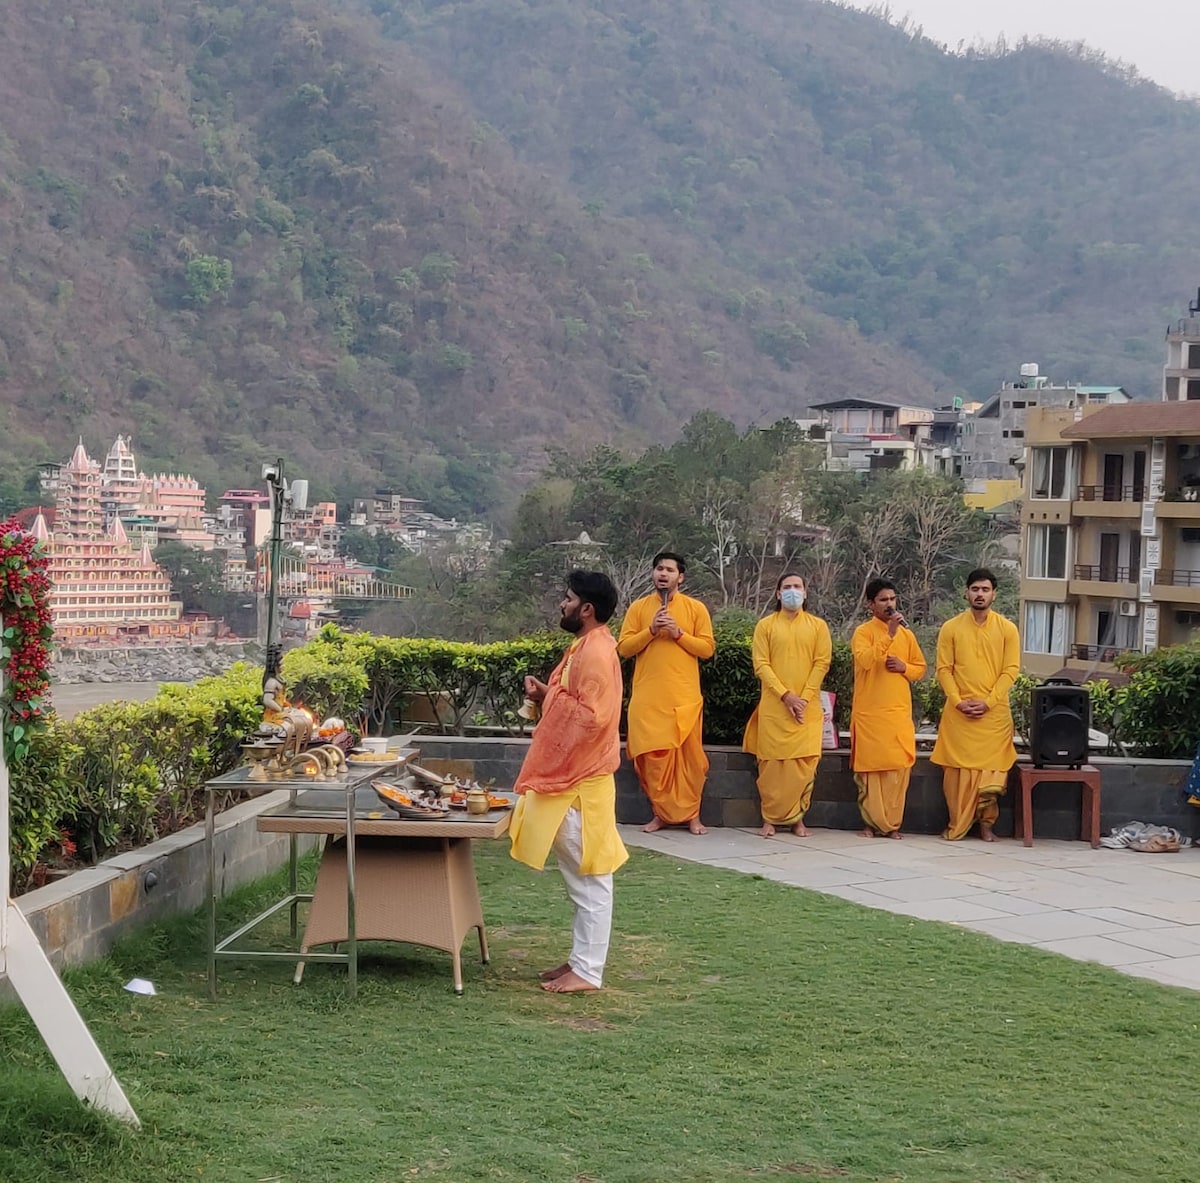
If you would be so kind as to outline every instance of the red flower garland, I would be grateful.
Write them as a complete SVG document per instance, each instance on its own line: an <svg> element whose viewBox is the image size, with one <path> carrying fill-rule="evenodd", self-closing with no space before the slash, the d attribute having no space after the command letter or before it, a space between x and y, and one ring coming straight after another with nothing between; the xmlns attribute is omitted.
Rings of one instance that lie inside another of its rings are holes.
<svg viewBox="0 0 1200 1183"><path fill-rule="evenodd" d="M54 632L48 600L51 583L47 574L49 562L36 539L22 529L14 517L0 524L0 666L4 672L4 691L0 700L5 756L12 761L27 753L31 733L44 722L49 706L47 692L50 681L50 641Z"/></svg>

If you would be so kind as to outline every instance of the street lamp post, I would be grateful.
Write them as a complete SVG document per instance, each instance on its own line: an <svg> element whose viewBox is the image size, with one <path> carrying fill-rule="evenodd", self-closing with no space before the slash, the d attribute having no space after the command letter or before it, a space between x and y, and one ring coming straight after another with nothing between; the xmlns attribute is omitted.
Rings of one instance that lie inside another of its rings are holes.
<svg viewBox="0 0 1200 1183"><path fill-rule="evenodd" d="M284 477L284 464L281 458L272 463L263 465L262 475L267 484L271 499L271 531L269 539L269 565L267 599L267 617L264 665L264 690L267 679L278 679L282 653L279 631L278 605L284 518L287 508L302 512L307 506L308 481L294 480L290 487Z"/></svg>

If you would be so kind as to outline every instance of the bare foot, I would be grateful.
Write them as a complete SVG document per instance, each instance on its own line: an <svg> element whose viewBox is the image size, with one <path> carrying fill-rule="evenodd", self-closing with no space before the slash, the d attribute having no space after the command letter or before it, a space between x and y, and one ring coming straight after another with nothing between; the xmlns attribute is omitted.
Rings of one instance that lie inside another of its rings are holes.
<svg viewBox="0 0 1200 1183"><path fill-rule="evenodd" d="M812 831L806 827L802 821L798 821L792 828L793 834L798 837L806 837L811 836Z"/></svg>
<svg viewBox="0 0 1200 1183"><path fill-rule="evenodd" d="M642 827L642 832L649 833L653 833L665 828L665 823L659 818L656 815L651 821Z"/></svg>
<svg viewBox="0 0 1200 1183"><path fill-rule="evenodd" d="M768 822L764 822L760 830L757 832L760 837L769 838L774 836L776 832L775 826Z"/></svg>
<svg viewBox="0 0 1200 1183"><path fill-rule="evenodd" d="M541 981L552 981L557 979L570 971L570 967L569 963L565 962L556 967L539 972L538 976Z"/></svg>
<svg viewBox="0 0 1200 1183"><path fill-rule="evenodd" d="M902 839L902 835L900 831L896 830L886 836L891 839L898 840Z"/></svg>
<svg viewBox="0 0 1200 1183"><path fill-rule="evenodd" d="M707 833L707 828L703 825L698 817L689 820L688 825L689 832L694 835L702 835Z"/></svg>
<svg viewBox="0 0 1200 1183"><path fill-rule="evenodd" d="M874 838L876 835L874 830L868 827L866 827L859 831L858 832L858 836L866 838Z"/></svg>
<svg viewBox="0 0 1200 1183"><path fill-rule="evenodd" d="M542 982L541 989L548 992L557 993L571 993L594 992L600 988L589 983L568 968L565 973L557 977Z"/></svg>
<svg viewBox="0 0 1200 1183"><path fill-rule="evenodd" d="M980 824L980 837L985 842L993 842L996 840L992 825Z"/></svg>

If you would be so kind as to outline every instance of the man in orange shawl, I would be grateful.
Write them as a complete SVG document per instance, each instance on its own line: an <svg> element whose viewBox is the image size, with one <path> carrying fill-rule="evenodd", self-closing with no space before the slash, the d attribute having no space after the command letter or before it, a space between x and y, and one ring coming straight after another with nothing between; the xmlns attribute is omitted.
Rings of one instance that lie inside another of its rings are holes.
<svg viewBox="0 0 1200 1183"><path fill-rule="evenodd" d="M999 814L998 797L1004 793L1009 771L1016 760L1009 693L1019 672L1020 648L1017 626L991 609L996 593L996 575L981 567L968 575L966 593L969 609L943 624L937 641L936 676L947 697L930 761L943 767L943 788L950 820L943 836L949 840L961 840L978 821L981 839L994 842L993 828Z"/></svg>
<svg viewBox="0 0 1200 1183"><path fill-rule="evenodd" d="M910 684L923 678L927 667L920 648L898 609L895 584L878 578L867 585L864 595L873 617L856 628L851 645L854 664L854 687L850 729L851 761L865 837L884 836L899 839L907 792L916 750Z"/></svg>
<svg viewBox="0 0 1200 1183"><path fill-rule="evenodd" d="M621 658L636 657L628 718L627 752L655 814L644 830L650 833L669 825L687 825L693 835L707 832L700 820L701 796L709 765L702 743L702 700L698 660L713 657L715 644L710 615L704 604L679 591L687 568L682 556L665 550L653 558L654 592L630 604L617 643Z"/></svg>
<svg viewBox="0 0 1200 1183"><path fill-rule="evenodd" d="M524 692L542 711L515 786L520 797L510 825L511 857L541 871L552 848L574 909L572 953L565 963L540 973L544 990L566 994L600 989L611 932L614 873L628 857L616 827L614 773L621 762L618 730L623 684L615 640L606 625L616 608L618 595L610 580L600 572L572 571L561 606L561 628L577 636L546 683L527 676Z"/></svg>

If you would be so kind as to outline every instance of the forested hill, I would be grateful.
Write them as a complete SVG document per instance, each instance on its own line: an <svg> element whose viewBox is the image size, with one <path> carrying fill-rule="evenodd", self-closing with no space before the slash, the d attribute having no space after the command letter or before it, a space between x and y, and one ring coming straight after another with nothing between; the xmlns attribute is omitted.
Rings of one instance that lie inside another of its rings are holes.
<svg viewBox="0 0 1200 1183"><path fill-rule="evenodd" d="M1006 55L955 57L874 17L807 0L225 0L48 0L6 6L0 50L0 501L33 460L64 458L81 432L94 450L129 430L144 466L189 469L213 488L253 480L263 459L280 455L323 496L394 484L450 513L492 509L540 467L545 443L670 441L693 412L708 406L744 425L796 411L813 398L864 392L929 404L965 389L981 393L1031 359L1059 378L1113 382L1150 394L1162 361L1160 329L1200 280L1200 252L1188 203L1200 170L1200 112L1085 56L1029 47Z"/></svg>
<svg viewBox="0 0 1200 1183"><path fill-rule="evenodd" d="M1191 196L1200 182L1200 109L1080 48L1025 45L1006 52L958 56L869 14L814 0L460 0L424 4L401 0L346 0L371 5L386 32L412 46L472 95L478 112L502 131L524 159L553 169L587 202L691 237L713 258L752 277L774 294L854 321L872 338L906 346L977 395L986 393L1021 360L1036 361L1059 379L1119 383L1146 395L1157 389L1162 329L1200 282L1200 243Z"/></svg>
<svg viewBox="0 0 1200 1183"><path fill-rule="evenodd" d="M388 482L448 513L489 510L544 463L544 444L666 441L696 410L712 406L742 422L785 415L813 397L869 388L929 400L944 379L886 344L868 345L850 327L733 272L692 237L587 210L554 176L516 160L503 138L472 111L459 86L380 31L375 18L314 0L198 5L188 0L45 0L7 6L0 58L0 461L10 482L34 460L66 458L80 432L95 451L128 430L144 466L189 469L211 486L253 484L263 459L281 455L322 494L352 495Z"/></svg>

